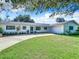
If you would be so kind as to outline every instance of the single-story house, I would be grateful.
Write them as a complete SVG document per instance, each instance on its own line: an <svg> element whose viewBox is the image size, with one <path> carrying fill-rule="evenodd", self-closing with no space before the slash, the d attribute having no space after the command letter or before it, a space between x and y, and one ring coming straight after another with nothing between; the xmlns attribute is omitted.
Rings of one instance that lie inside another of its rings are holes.
<svg viewBox="0 0 79 59"><path fill-rule="evenodd" d="M34 33L49 33L62 34L75 33L77 31L79 27L78 28L78 23L76 21L72 20L70 21L65 22L61 22L54 24L50 25L52 24L45 24L37 23L33 23L19 22L1 22L0 25L2 28L3 29L3 33L23 33L27 34Z"/></svg>
<svg viewBox="0 0 79 59"><path fill-rule="evenodd" d="M7 34L12 33L23 33L27 34L34 33L42 33L49 32L50 25L48 24L43 24L37 23L33 23L19 22L4 22L0 23L0 24L3 30L3 33L9 33Z"/></svg>

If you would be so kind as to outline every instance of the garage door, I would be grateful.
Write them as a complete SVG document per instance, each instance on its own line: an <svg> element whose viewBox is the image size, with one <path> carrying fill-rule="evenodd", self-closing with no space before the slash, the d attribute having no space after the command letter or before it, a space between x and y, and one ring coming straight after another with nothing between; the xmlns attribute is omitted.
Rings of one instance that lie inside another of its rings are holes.
<svg viewBox="0 0 79 59"><path fill-rule="evenodd" d="M55 25L54 27L53 25L52 31L53 33L57 33L60 34L64 33L64 25Z"/></svg>

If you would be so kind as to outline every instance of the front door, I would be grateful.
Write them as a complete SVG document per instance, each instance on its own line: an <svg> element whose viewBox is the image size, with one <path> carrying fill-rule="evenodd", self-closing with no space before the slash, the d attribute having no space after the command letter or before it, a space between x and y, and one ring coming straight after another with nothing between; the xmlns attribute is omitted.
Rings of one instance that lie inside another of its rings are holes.
<svg viewBox="0 0 79 59"><path fill-rule="evenodd" d="M33 33L33 27L30 27L30 33Z"/></svg>

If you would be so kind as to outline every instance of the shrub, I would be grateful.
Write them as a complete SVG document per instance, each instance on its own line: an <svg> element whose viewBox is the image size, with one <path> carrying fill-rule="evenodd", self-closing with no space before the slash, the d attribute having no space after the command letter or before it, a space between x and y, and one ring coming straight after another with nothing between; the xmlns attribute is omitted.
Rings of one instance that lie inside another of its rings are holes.
<svg viewBox="0 0 79 59"><path fill-rule="evenodd" d="M3 30L0 26L0 33L3 33Z"/></svg>
<svg viewBox="0 0 79 59"><path fill-rule="evenodd" d="M76 31L77 34L79 34L79 26L78 29Z"/></svg>

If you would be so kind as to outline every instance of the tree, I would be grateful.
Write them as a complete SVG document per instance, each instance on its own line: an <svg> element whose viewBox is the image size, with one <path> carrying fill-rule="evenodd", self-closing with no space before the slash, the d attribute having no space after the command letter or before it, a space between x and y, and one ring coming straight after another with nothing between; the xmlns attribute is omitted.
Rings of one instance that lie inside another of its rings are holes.
<svg viewBox="0 0 79 59"><path fill-rule="evenodd" d="M0 33L3 33L3 30L1 26L0 27ZM1 17L0 19L0 23L2 21Z"/></svg>
<svg viewBox="0 0 79 59"><path fill-rule="evenodd" d="M13 3L18 5L23 4L21 5L25 4L23 5L29 5L34 7L32 8L37 8L41 5L43 5L47 8L58 6L58 5L56 4L61 3L63 2L65 6L67 3L74 2L78 2L79 4L79 0L12 0ZM31 4L32 4L33 5L31 5Z"/></svg>
<svg viewBox="0 0 79 59"><path fill-rule="evenodd" d="M56 22L65 22L65 19L63 18L58 18L57 17Z"/></svg>
<svg viewBox="0 0 79 59"><path fill-rule="evenodd" d="M65 13L64 11L62 12L61 8L63 8L67 6L71 3L75 3L79 4L79 0L12 0L14 7L15 5L17 9L18 8L23 6L26 8L26 11L34 11L35 9L36 13L37 14L41 13L49 9L56 8L56 10L59 10L54 13L58 13L57 14L61 12L63 13L70 14L70 12L73 12L76 10L74 8L74 11L73 11L69 8L68 7L66 11L65 9ZM73 5L72 8L73 10ZM20 7L18 7L18 6L19 6ZM79 7L79 6L78 5L78 7Z"/></svg>
<svg viewBox="0 0 79 59"><path fill-rule="evenodd" d="M61 9L61 8L65 8L64 7L69 5L71 3L77 3L78 5L79 2L79 0L11 0L13 4L11 4L15 7L13 8L19 8L23 7L26 8L26 11L32 11L37 10L36 14L41 13L49 9L56 8L57 8L58 11L61 11L63 14L64 12L63 13ZM68 9L64 11L67 11L65 13L69 14L67 13L72 12L74 11L71 11L71 8L67 8ZM72 5L72 10L73 8L75 11L76 7L75 10L73 7ZM2 7L2 4L1 5ZM60 9L61 10L59 10L59 9ZM78 7L79 7L79 6L78 6Z"/></svg>
<svg viewBox="0 0 79 59"><path fill-rule="evenodd" d="M0 33L3 33L3 30L1 26L0 29Z"/></svg>
<svg viewBox="0 0 79 59"><path fill-rule="evenodd" d="M34 23L34 20L29 17L31 16L27 15L20 15L13 20L16 22L27 22Z"/></svg>
<svg viewBox="0 0 79 59"><path fill-rule="evenodd" d="M0 23L2 21L1 17L0 19Z"/></svg>

